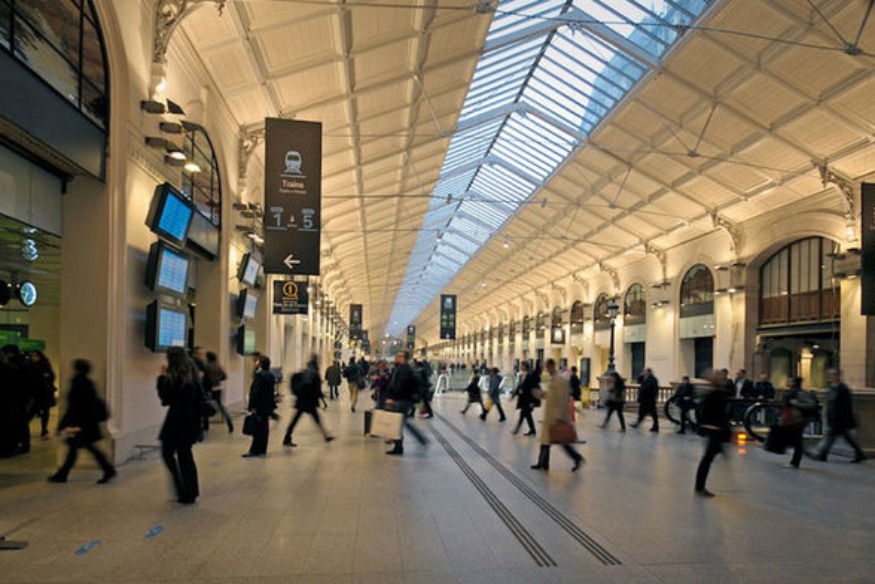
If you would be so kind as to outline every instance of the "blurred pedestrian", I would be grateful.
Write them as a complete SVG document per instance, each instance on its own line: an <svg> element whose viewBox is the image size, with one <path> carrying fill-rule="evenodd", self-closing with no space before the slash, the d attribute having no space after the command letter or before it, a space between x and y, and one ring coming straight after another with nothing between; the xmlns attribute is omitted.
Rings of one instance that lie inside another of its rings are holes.
<svg viewBox="0 0 875 584"><path fill-rule="evenodd" d="M621 432L626 432L626 427L623 410L624 410L626 388L624 378L614 371L608 374L605 404L607 412L604 420L600 427L603 429L606 428L613 413L616 412L618 418L621 426Z"/></svg>
<svg viewBox="0 0 875 584"><path fill-rule="evenodd" d="M731 383L727 384L727 380L725 374L712 371L708 375L711 386L702 399L699 405L697 415L699 433L707 438L706 447L697 469L695 484L695 493L704 497L715 497L706 487L707 479L712 462L717 455L723 453L723 443L729 442L731 435L729 416L727 410L727 398L732 387Z"/></svg>
<svg viewBox="0 0 875 584"><path fill-rule="evenodd" d="M310 414L323 436L326 443L335 439L330 436L321 422L318 411L319 401L324 398L321 388L322 381L319 376L317 355L313 355L304 370L293 375L291 379L291 389L296 398L296 413L286 430L283 441L283 446L292 447L298 446L292 440L292 434L300 418L305 414Z"/></svg>
<svg viewBox="0 0 875 584"><path fill-rule="evenodd" d="M831 369L827 372L829 383L827 398L827 418L828 430L822 446L817 456L818 460L826 461L829 453L837 437L844 437L846 441L852 448L854 452L854 457L851 462L858 463L866 459L863 452L852 435L852 430L856 428L856 421L853 409L852 397L848 387L842 380L842 375L840 369Z"/></svg>
<svg viewBox="0 0 875 584"><path fill-rule="evenodd" d="M275 416L274 411L276 407L275 390L276 378L270 371L271 359L263 354L259 359L258 370L250 388L248 403L249 414L255 416L256 424L249 450L243 457L248 458L266 455L269 436L269 420Z"/></svg>
<svg viewBox="0 0 875 584"><path fill-rule="evenodd" d="M217 355L211 351L207 351L203 381L203 389L215 402L217 409L221 414L227 425L229 433L233 433L234 429L232 419L224 406L222 397L223 391L221 385L227 378L225 371L218 362Z"/></svg>
<svg viewBox="0 0 875 584"><path fill-rule="evenodd" d="M546 394L544 408L543 427L541 435L541 444L538 461L530 468L538 470L549 470L550 462L550 451L552 443L561 444L564 451L573 461L572 472L576 472L584 460L583 456L579 454L571 444L576 440L576 435L563 438L554 430L561 428L566 430L573 434L573 423L571 419L571 408L569 408L570 394L570 383L558 372L554 359L550 358L545 361L545 371L550 377L549 385Z"/></svg>

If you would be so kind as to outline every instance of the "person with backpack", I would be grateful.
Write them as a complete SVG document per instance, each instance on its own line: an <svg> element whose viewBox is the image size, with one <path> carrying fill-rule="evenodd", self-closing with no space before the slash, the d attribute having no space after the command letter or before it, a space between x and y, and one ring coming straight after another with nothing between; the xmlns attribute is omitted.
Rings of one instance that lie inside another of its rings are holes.
<svg viewBox="0 0 875 584"><path fill-rule="evenodd" d="M355 408L357 404L359 391L364 388L365 383L361 371L361 367L356 362L354 357L351 357L349 363L344 369L342 375L347 381L348 390L350 399L350 404L351 412L355 413Z"/></svg>
<svg viewBox="0 0 875 584"><path fill-rule="evenodd" d="M67 409L58 424L57 435L66 434L66 441L68 452L63 465L55 473L48 477L49 482L60 483L67 483L68 476L77 459L78 450L82 448L91 453L103 472L103 476L98 480L96 484L106 484L118 474L103 452L94 445L102 438L99 424L109 418L105 402L98 396L93 381L88 377L92 367L89 362L83 359L78 359L73 362L74 375L67 398Z"/></svg>
<svg viewBox="0 0 875 584"><path fill-rule="evenodd" d="M321 388L322 381L319 376L317 356L313 355L304 370L293 375L290 380L291 392L296 398L295 410L297 410L286 431L282 444L287 447L294 447L298 446L292 440L292 434L300 418L305 414L311 415L323 435L325 442L331 442L335 438L329 435L322 423L319 416L318 409L320 400L325 400Z"/></svg>
<svg viewBox="0 0 875 584"><path fill-rule="evenodd" d="M464 409L459 413L465 414L471 406L472 404L476 403L480 405L481 409L481 413L485 412L480 385L480 376L475 372L473 372L468 385L465 390L468 397L466 405Z"/></svg>

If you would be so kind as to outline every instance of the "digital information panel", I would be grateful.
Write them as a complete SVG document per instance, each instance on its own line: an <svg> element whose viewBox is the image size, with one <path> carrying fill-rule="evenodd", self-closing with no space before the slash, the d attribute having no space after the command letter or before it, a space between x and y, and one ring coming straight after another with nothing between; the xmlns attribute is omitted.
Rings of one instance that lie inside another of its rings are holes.
<svg viewBox="0 0 875 584"><path fill-rule="evenodd" d="M455 340L456 336L456 295L441 295L440 308L440 338L446 340Z"/></svg>
<svg viewBox="0 0 875 584"><path fill-rule="evenodd" d="M284 315L306 315L308 312L308 294L306 282L284 281L275 281L273 284L273 314Z"/></svg>
<svg viewBox="0 0 875 584"><path fill-rule="evenodd" d="M179 241L185 241L192 218L193 212L191 207L171 192L167 196L159 218L158 227L172 237Z"/></svg>
<svg viewBox="0 0 875 584"><path fill-rule="evenodd" d="M186 313L159 307L158 330L158 345L164 347L185 347L187 330L187 322Z"/></svg>
<svg viewBox="0 0 875 584"><path fill-rule="evenodd" d="M321 123L267 118L265 122L265 164L264 265L265 273L288 275L318 275L320 270L320 260L322 129Z"/></svg>
<svg viewBox="0 0 875 584"><path fill-rule="evenodd" d="M173 251L165 247L162 252L162 256L159 263L160 269L158 276L157 286L174 291L180 294L185 294L187 290L188 274L188 270L190 263L189 258Z"/></svg>
<svg viewBox="0 0 875 584"><path fill-rule="evenodd" d="M413 325L408 325L407 330L406 349L411 350L415 349L415 345L416 327Z"/></svg>
<svg viewBox="0 0 875 584"><path fill-rule="evenodd" d="M875 315L875 184L867 183L861 183L861 237L862 241L861 268L861 315Z"/></svg>

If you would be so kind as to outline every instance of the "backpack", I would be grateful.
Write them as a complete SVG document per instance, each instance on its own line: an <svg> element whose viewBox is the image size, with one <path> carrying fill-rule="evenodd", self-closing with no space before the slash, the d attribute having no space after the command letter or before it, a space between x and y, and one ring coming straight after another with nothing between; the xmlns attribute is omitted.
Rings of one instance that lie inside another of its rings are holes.
<svg viewBox="0 0 875 584"><path fill-rule="evenodd" d="M302 372L297 372L292 375L290 381L290 385L291 393L296 397L300 397L303 389L304 383L304 376Z"/></svg>
<svg viewBox="0 0 875 584"><path fill-rule="evenodd" d="M94 409L94 416L97 422L106 422L109 418L109 411L106 403L101 397L96 397L93 405Z"/></svg>

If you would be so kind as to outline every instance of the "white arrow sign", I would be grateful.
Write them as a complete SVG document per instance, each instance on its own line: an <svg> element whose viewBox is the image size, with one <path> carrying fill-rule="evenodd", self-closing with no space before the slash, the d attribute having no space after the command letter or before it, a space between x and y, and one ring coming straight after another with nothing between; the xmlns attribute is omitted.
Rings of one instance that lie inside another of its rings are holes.
<svg viewBox="0 0 875 584"><path fill-rule="evenodd" d="M300 264L302 261L295 259L293 254L289 254L282 262L291 270L293 270L295 266Z"/></svg>

